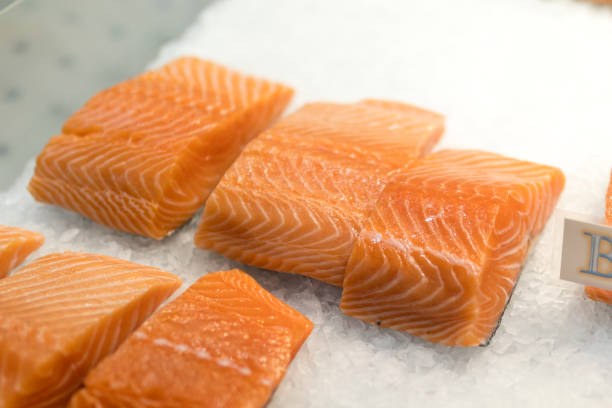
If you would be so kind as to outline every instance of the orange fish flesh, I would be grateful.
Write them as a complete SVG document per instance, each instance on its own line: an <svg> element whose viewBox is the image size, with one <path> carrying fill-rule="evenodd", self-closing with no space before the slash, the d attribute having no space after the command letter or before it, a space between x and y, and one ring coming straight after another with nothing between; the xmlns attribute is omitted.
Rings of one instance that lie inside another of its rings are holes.
<svg viewBox="0 0 612 408"><path fill-rule="evenodd" d="M564 176L558 169L478 151L447 150L430 155L407 170L399 172L391 178L365 222L351 255L344 280L341 307L344 313L370 323L407 332L433 342L455 346L476 346L486 344L496 328L514 287L532 240L544 227L564 186Z"/></svg>
<svg viewBox="0 0 612 408"><path fill-rule="evenodd" d="M10 277L0 280L0 407L7 408L63 407L67 403L72 393L78 388L86 374L101 359L110 353L180 285L180 279L158 269L99 255L65 252L42 257L21 269Z"/></svg>
<svg viewBox="0 0 612 408"><path fill-rule="evenodd" d="M355 104L312 103L284 118L250 143L224 176L207 201L201 224L195 236L196 246L214 251L247 264L282 272L303 274L336 285L342 285L345 267L364 215L384 187L386 178L390 172L408 165L431 150L443 132L444 123L441 115L405 104L375 100L366 100Z"/></svg>
<svg viewBox="0 0 612 408"><path fill-rule="evenodd" d="M262 131L281 114L294 92L285 86L241 74L214 63L193 58L180 58L162 67L121 83L95 95L64 124L61 135L51 138L37 159L36 169L28 188L36 200L57 205L79 213L109 227L158 239L165 237L185 222L202 206L212 189L249 140Z"/></svg>
<svg viewBox="0 0 612 408"><path fill-rule="evenodd" d="M36 250L41 247L44 242L44 237L42 234L14 227L0 225L0 278L5 276L13 269L24 261L26 257Z"/></svg>
<svg viewBox="0 0 612 408"><path fill-rule="evenodd" d="M238 270L211 273L201 278L184 293L164 307L132 334L116 352L101 362L86 378L85 387L72 398L69 408L154 407L263 407L283 377L288 366L312 330L312 322L276 298L260 286L248 275Z"/></svg>

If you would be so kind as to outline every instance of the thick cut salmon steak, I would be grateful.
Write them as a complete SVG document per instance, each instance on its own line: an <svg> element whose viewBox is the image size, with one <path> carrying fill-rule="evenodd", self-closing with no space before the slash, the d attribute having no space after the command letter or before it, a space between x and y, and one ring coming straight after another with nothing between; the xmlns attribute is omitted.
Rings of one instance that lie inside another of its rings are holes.
<svg viewBox="0 0 612 408"><path fill-rule="evenodd" d="M436 343L455 346L474 346L487 344L496 328L517 280L531 241L544 227L564 186L564 176L558 169L479 151L446 150L428 156L406 171L399 172L390 180L364 224L348 263L340 307L346 314L380 326L405 331Z"/></svg>
<svg viewBox="0 0 612 408"><path fill-rule="evenodd" d="M44 237L42 234L14 227L0 225L0 278L4 277L14 268L23 262L27 256L42 246L44 242Z"/></svg>
<svg viewBox="0 0 612 408"><path fill-rule="evenodd" d="M84 389L71 398L70 408L203 407L263 407L283 377L288 366L312 330L312 322L262 288L250 276L238 270L211 273L201 278L184 293L159 311L126 340L114 354L104 360L86 377Z"/></svg>
<svg viewBox="0 0 612 408"><path fill-rule="evenodd" d="M10 277L0 280L0 408L64 407L87 373L99 360L111 352L180 285L180 278L152 267L143 266L105 256L66 252L45 256L22 268Z"/></svg>
<svg viewBox="0 0 612 408"><path fill-rule="evenodd" d="M121 83L94 96L64 124L61 135L51 138L37 159L36 170L28 188L36 200L61 206L79 213L111 228L161 239L183 224L202 206L210 192L247 142L265 128L281 114L294 92L285 86L241 74L214 63L192 58L181 58L162 67Z"/></svg>
<svg viewBox="0 0 612 408"><path fill-rule="evenodd" d="M444 125L442 116L416 107L399 103L374 100L366 100L358 103L346 105L327 103L308 104L293 114L281 120L250 143L224 176L208 200L201 224L195 236L196 245L255 266L283 272L303 274L336 285L342 284L345 267L364 214L383 188L388 174L411 163L431 150L442 134Z"/></svg>
<svg viewBox="0 0 612 408"><path fill-rule="evenodd" d="M612 291L600 288L588 286L585 289L585 294L591 299L596 301L600 301L605 303L612 304ZM609 185L607 193L606 202L606 220L607 224L612 226L612 172L611 172Z"/></svg>

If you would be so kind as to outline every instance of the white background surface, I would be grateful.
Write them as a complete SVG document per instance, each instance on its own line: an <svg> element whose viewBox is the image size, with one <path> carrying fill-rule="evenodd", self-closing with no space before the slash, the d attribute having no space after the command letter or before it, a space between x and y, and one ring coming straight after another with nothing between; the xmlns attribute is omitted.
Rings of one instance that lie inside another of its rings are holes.
<svg viewBox="0 0 612 408"><path fill-rule="evenodd" d="M441 146L477 148L562 167L568 180L559 208L603 217L604 194L612 163L612 9L568 0L465 0L347 1L225 0L211 5L183 37L164 48L154 66L182 54L194 54L292 85L298 90L292 108L313 100L352 101L367 97L389 98L417 104L446 114L448 129ZM552 219L529 259L497 333L487 348L461 349L432 345L414 337L372 327L343 315L338 311L339 290L303 277L247 269L264 286L308 316L317 325L270 403L270 407L494 406L609 406L612 380L612 307L586 300L580 286L559 280L553 262L553 225ZM0 196L0 222L43 231L48 241L39 254L65 249L95 251L157 266L179 274L189 284L200 275L238 264L193 247L192 239L198 217L172 237L159 243L108 230L62 210L34 203L23 189L32 170L31 165L13 188Z"/></svg>

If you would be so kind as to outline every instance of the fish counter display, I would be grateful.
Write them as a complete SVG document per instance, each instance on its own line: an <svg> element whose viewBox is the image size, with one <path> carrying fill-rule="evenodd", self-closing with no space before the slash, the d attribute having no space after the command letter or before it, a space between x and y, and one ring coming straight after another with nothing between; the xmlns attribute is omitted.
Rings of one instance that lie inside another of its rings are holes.
<svg viewBox="0 0 612 408"><path fill-rule="evenodd" d="M305 275L344 287L342 309L348 314L383 327L393 327L445 345L476 346L487 343L499 321L517 279L531 240L543 229L565 184L560 170L477 151L444 151L428 155L442 135L444 124L442 115L403 103L369 99L352 105L310 104L288 116L241 149L248 139L281 112L288 98L275 107L276 95L268 96L262 112L246 113L239 110L232 115L240 127L225 129L214 114L221 100L249 99L247 90L257 89L256 94L273 85L241 75L214 63L193 58L182 58L98 94L64 124L62 136L52 138L39 157L29 189L36 200L64 206L110 227L158 238L178 227L196 211L209 190L214 187L195 238L196 245L257 267ZM203 124L194 135L184 136L177 124L190 121ZM228 163L238 154L232 167L204 165L210 163ZM148 202L153 192L158 200L149 206L131 203ZM217 147L233 139L234 150ZM163 158L157 157L161 146L169 146ZM236 84L219 91L218 82ZM220 112L229 115L235 103L230 104ZM176 121L164 121L166 116L177 117ZM191 209L185 212L182 203L189 203ZM244 93L226 97L237 89ZM220 179L218 187L208 180ZM142 90L133 83L144 82Z"/></svg>
<svg viewBox="0 0 612 408"><path fill-rule="evenodd" d="M207 130L187 137L187 144L154 159L160 147L181 144L186 137L167 124L159 135L159 104L184 112L184 100L205 125L215 127L215 118L208 117L227 93L217 91L213 78L226 76L243 82L237 89L249 89L247 78L211 62L184 57L98 94L64 124L63 135L52 139L39 156L29 190L37 200L67 207L109 227L159 238L181 225L198 207L186 212L176 203L177 216L171 221L161 214L170 213L176 190L194 207L211 188L211 180L222 179L212 192L194 241L197 245L254 266L305 275L343 288L340 306L345 313L381 327L395 328L443 345L476 346L488 343L508 302L533 238L543 229L565 184L561 170L479 151L445 150L429 154L444 131L442 115L399 102L367 100L351 105L309 104L276 124L239 151L256 131L271 120L267 114L235 112L239 125L211 136ZM278 338L278 328L290 329L269 305L275 299L240 271L207 275L159 313L87 377L86 388L73 398L70 406L154 406L182 399L189 405L205 399L211 406L264 405L313 325L302 322L296 336ZM180 284L177 277L171 289L145 288L151 300L133 298L136 287L149 279L140 266L104 257L66 253L39 259L2 283L4 330L0 335L6 360L2 396L5 406L50 406L66 402L91 368L111 352ZM26 340L10 332L32 332L54 345L33 341L34 350L49 347L47 360L28 366L27 351L17 351L17 344ZM174 395L166 384L181 371L201 371L211 378L180 385ZM156 187L152 214L146 207L130 206L129 202L150 200L151 188ZM261 305L236 299L246 291L266 301ZM237 154L238 158L221 178L226 166L206 166L198 162L227 163ZM212 388L201 396L179 393L201 388L203 383ZM194 89L182 86L186 78L203 78ZM60 303L61 323L58 329L52 310ZM74 356L74 362L55 361L57 353ZM174 174L169 187L161 188L164 173ZM229 285L204 289L218 277ZM216 146L234 138L230 152ZM127 327L120 323L128 313L135 313ZM264 109L279 114L287 98L278 106ZM256 88L266 88L268 83L250 79ZM106 96L124 85L129 89L111 97ZM273 364L271 368L253 366L259 360ZM190 167L193 178L175 170ZM191 158L191 167L181 163L183 155ZM196 155L192 146L209 146ZM146 83L142 90L133 86L139 79ZM171 86L165 76L180 78ZM123 276L129 270L145 276ZM65 334L68 328L76 334L74 340ZM72 301L53 294L57 289ZM75 319L82 334L69 321ZM47 374L38 364L51 367ZM71 344L81 338L82 347Z"/></svg>
<svg viewBox="0 0 612 408"><path fill-rule="evenodd" d="M418 104L405 92L332 92L342 103L317 87L314 75L305 81L298 66L281 74L273 62L239 63L240 57L204 60L201 47L190 52L177 45L165 49L155 67L93 96L64 125L8 191L0 194L0 223L8 225L0 252L5 277L0 280L0 406L12 407L303 406L389 406L456 403L461 407L495 403L500 396L510 405L544 402L562 406L589 400L600 404L611 358L605 352L612 338L609 292L588 286L584 293L560 281L552 259L558 256L552 215L560 202L561 208L592 214L608 200L607 216L612 207L612 189L603 197L610 166L605 140L589 162L554 158L552 150L583 159L586 148L546 144L547 139L518 134L515 141L530 149L511 149L508 137L499 137L499 143L456 129L457 113L431 103ZM571 395L563 391L570 382L578 389ZM15 269L31 253L38 258ZM188 31L185 41L198 35Z"/></svg>

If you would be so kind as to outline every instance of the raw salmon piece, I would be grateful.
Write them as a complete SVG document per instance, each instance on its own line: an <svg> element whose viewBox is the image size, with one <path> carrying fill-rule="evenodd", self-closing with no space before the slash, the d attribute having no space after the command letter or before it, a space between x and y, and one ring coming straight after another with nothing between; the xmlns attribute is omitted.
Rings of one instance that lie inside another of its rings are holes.
<svg viewBox="0 0 612 408"><path fill-rule="evenodd" d="M276 298L260 286L248 275L236 269L210 274L201 278L183 294L164 307L132 334L116 352L101 362L85 379L85 389L76 394L70 402L69 408L154 407L263 407L282 379L289 364L312 330L312 322Z"/></svg>
<svg viewBox="0 0 612 408"><path fill-rule="evenodd" d="M564 186L564 176L558 169L478 151L447 150L430 155L407 170L399 172L389 182L366 221L352 252L347 268L340 307L346 314L377 325L404 331L436 343L457 346L474 346L487 344L497 326L517 280L531 241L544 227Z"/></svg>
<svg viewBox="0 0 612 408"><path fill-rule="evenodd" d="M180 285L180 279L156 268L139 265L105 256L66 252L42 257L21 269L17 273L0 281L0 407L7 408L62 407L67 403L71 394L78 388L86 374L99 360L111 352Z"/></svg>
<svg viewBox="0 0 612 408"><path fill-rule="evenodd" d="M23 262L27 256L42 246L44 242L44 237L42 234L14 227L0 225L0 278L4 277L14 268Z"/></svg>
<svg viewBox="0 0 612 408"><path fill-rule="evenodd" d="M349 105L322 103L308 104L295 113L283 119L250 143L225 175L207 202L202 221L195 237L196 245L251 265L283 272L303 274L336 285L341 285L347 260L367 209L383 189L387 175L392 171L408 165L431 150L443 132L443 116L416 107L394 102L367 100Z"/></svg>
<svg viewBox="0 0 612 408"><path fill-rule="evenodd" d="M610 290L589 286L585 286L585 292L586 296L592 300L610 304L612 305L612 291Z"/></svg>
<svg viewBox="0 0 612 408"><path fill-rule="evenodd" d="M62 134L51 138L38 158L35 173L28 187L35 199L75 211L97 222L116 229L161 239L183 224L202 206L212 189L249 140L259 133L280 115L291 98L293 91L285 86L241 74L216 64L194 58L181 58L165 66L121 83L94 96L64 124Z"/></svg>
<svg viewBox="0 0 612 408"><path fill-rule="evenodd" d="M612 291L600 288L588 286L585 289L586 296L593 300L603 302L608 304L612 304ZM607 193L606 204L606 222L612 226L612 172L611 172L609 185Z"/></svg>

